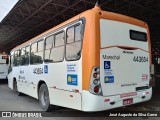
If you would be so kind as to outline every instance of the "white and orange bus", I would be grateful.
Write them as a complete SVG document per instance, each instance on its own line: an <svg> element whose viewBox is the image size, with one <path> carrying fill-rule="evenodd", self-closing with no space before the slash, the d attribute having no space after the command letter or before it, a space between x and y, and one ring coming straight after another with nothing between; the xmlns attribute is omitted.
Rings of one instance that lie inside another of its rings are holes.
<svg viewBox="0 0 160 120"><path fill-rule="evenodd" d="M150 79L151 49L149 29L146 23L142 21L126 16L101 10L99 6L96 6L92 9L84 12L53 28L18 46L11 51L12 70L9 75L9 87L16 90L20 93L23 93L38 99L43 110L48 112L55 105L85 111L101 111L138 103L150 100L152 95L152 88L149 83Z"/></svg>
<svg viewBox="0 0 160 120"><path fill-rule="evenodd" d="M9 62L8 55L0 53L0 81L3 80L7 80L8 72L8 66Z"/></svg>

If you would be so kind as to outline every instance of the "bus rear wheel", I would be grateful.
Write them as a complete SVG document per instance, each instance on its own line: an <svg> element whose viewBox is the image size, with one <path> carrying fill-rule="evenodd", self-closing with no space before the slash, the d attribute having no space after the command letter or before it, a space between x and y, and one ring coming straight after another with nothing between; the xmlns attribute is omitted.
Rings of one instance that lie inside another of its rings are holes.
<svg viewBox="0 0 160 120"><path fill-rule="evenodd" d="M49 92L46 84L42 84L40 87L39 92L39 99L40 105L43 111L47 111L46 112L54 110L53 109L53 105L50 105Z"/></svg>

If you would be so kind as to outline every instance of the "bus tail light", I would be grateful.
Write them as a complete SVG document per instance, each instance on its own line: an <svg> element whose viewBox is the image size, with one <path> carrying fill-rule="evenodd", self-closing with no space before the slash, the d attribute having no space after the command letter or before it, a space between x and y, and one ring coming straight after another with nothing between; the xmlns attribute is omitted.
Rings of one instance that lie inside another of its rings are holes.
<svg viewBox="0 0 160 120"><path fill-rule="evenodd" d="M93 76L95 78L97 78L98 74L96 73L94 73Z"/></svg>
<svg viewBox="0 0 160 120"><path fill-rule="evenodd" d="M100 68L98 67L94 67L92 71L90 83L90 90L89 91L94 94L98 95L102 95L102 93L100 81Z"/></svg>
<svg viewBox="0 0 160 120"><path fill-rule="evenodd" d="M97 93L99 93L99 86L95 86L94 88L94 92Z"/></svg>

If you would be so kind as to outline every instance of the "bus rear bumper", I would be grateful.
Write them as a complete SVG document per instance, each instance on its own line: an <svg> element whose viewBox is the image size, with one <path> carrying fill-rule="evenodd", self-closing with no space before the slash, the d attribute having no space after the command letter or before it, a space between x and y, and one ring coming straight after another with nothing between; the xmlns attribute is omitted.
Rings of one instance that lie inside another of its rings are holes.
<svg viewBox="0 0 160 120"><path fill-rule="evenodd" d="M127 104L130 105L146 101L150 100L152 95L152 88L151 88L143 91L137 92L135 96L125 97L121 97L120 95L110 96L107 97L95 95L89 92L84 90L82 96L82 111L91 112L98 111L102 111L111 109L120 107L125 106L127 105L124 105L124 100L131 99L133 99L133 103Z"/></svg>

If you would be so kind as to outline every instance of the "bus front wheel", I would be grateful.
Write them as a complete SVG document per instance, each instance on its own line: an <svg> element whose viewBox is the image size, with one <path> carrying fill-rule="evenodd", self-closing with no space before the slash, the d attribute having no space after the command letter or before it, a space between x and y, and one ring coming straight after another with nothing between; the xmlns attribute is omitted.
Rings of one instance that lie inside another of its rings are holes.
<svg viewBox="0 0 160 120"><path fill-rule="evenodd" d="M47 112L53 110L53 105L50 105L50 102L48 89L46 84L42 84L40 87L39 92L39 99L40 105L43 110Z"/></svg>
<svg viewBox="0 0 160 120"><path fill-rule="evenodd" d="M15 79L13 85L13 89L17 94L18 96L22 96L22 93L18 91L17 82Z"/></svg>

